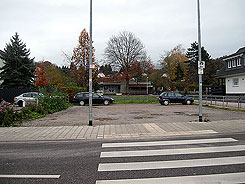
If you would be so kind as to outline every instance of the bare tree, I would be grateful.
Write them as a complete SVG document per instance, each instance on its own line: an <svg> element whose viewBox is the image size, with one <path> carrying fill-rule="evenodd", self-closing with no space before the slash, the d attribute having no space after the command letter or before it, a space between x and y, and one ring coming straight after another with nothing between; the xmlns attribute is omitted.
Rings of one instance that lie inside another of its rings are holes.
<svg viewBox="0 0 245 184"><path fill-rule="evenodd" d="M134 34L130 32L124 31L125 32L121 32L116 36L112 36L109 40L105 49L105 55L107 63L111 65L114 69L121 69L124 73L125 78L126 82L126 92L128 95L128 87L130 76L129 77L129 72L131 67L134 62L139 62L143 61L146 57L146 51L144 50L144 46L140 39L136 38Z"/></svg>

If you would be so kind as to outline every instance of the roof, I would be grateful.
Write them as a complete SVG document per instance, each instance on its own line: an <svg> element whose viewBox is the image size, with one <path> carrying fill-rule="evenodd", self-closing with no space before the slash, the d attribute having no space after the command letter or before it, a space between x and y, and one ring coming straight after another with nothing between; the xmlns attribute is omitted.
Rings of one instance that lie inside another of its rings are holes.
<svg viewBox="0 0 245 184"><path fill-rule="evenodd" d="M243 74L245 74L245 67L241 67L231 70L226 70L226 69L225 65L224 67L217 71L216 74L216 75L218 78L222 78L228 76Z"/></svg>
<svg viewBox="0 0 245 184"><path fill-rule="evenodd" d="M243 47L239 49L236 53L237 54L245 53L245 47Z"/></svg>
<svg viewBox="0 0 245 184"><path fill-rule="evenodd" d="M244 54L245 54L245 47L241 47L240 50L239 48L237 52L227 56L225 56L221 59L226 59L237 55Z"/></svg>
<svg viewBox="0 0 245 184"><path fill-rule="evenodd" d="M232 76L236 75L245 74L245 68L244 66L240 67L233 68L231 69L227 69L225 64L221 69L216 72L216 77L221 78L223 78L227 76ZM228 58L232 59L234 57L241 55L245 55L245 47L241 47L236 53L226 56L221 59L226 60L230 59Z"/></svg>

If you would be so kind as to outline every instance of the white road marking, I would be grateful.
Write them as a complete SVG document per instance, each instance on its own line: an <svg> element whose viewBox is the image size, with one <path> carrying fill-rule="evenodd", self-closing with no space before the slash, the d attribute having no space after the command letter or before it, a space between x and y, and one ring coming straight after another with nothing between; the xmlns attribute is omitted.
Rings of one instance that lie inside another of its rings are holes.
<svg viewBox="0 0 245 184"><path fill-rule="evenodd" d="M186 140L168 141L161 141L143 142L137 142L119 143L106 143L102 144L102 148L106 148L121 147L130 147L147 146L157 146L174 145L192 144L213 143L228 142L234 142L238 140L231 138L215 138L213 139L202 139Z"/></svg>
<svg viewBox="0 0 245 184"><path fill-rule="evenodd" d="M0 178L28 178L43 179L56 179L60 178L60 175L0 175Z"/></svg>
<svg viewBox="0 0 245 184"><path fill-rule="evenodd" d="M245 145L235 145L233 146L228 146L210 147L206 147L192 148L172 149L167 149L149 150L129 151L121 151L105 152L101 152L101 158L116 157L127 157L146 156L151 156L170 155L189 154L208 153L224 152L239 151L244 151L245 149Z"/></svg>
<svg viewBox="0 0 245 184"><path fill-rule="evenodd" d="M241 173L234 173L222 174L204 175L188 176L174 177L154 178L133 179L117 180L100 180L96 181L96 184L231 184L244 183L245 181L245 173L243 172Z"/></svg>
<svg viewBox="0 0 245 184"><path fill-rule="evenodd" d="M239 156L237 157L230 157L212 158L200 159L182 160L164 161L144 162L139 162L119 163L105 163L99 164L98 171L116 171L135 170L140 170L157 169L182 168L187 167L185 168L192 167L212 166L223 165L241 164L245 163L245 156Z"/></svg>

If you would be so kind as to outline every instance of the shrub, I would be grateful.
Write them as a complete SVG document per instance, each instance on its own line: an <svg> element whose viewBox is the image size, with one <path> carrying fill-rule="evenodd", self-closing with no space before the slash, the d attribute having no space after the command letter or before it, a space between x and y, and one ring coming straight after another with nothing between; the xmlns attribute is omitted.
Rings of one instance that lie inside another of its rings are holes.
<svg viewBox="0 0 245 184"><path fill-rule="evenodd" d="M0 126L11 126L16 118L16 112L14 112L13 108L10 103L3 103L5 104L1 104L0 107Z"/></svg>
<svg viewBox="0 0 245 184"><path fill-rule="evenodd" d="M27 106L22 108L19 116L19 119L16 119L20 121L27 120L32 120L40 118L45 116L47 113L44 108L41 104L28 104Z"/></svg>
<svg viewBox="0 0 245 184"><path fill-rule="evenodd" d="M57 91L58 90L54 90L52 94L45 94L44 97L40 97L39 99L39 103L47 113L52 113L60 111L66 109L70 106L70 104L66 102L68 97L68 96L62 93Z"/></svg>

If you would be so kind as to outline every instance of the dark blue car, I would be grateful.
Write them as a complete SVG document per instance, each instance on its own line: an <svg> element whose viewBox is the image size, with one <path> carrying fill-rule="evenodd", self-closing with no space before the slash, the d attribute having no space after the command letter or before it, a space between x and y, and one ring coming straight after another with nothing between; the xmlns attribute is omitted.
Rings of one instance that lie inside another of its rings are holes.
<svg viewBox="0 0 245 184"><path fill-rule="evenodd" d="M96 93L92 93L92 103L95 104L100 104L109 105L109 104L114 102L115 100L112 98L106 96L102 96L102 95ZM86 104L89 104L89 93L87 92L79 92L81 93L77 93L74 97L74 102L79 102L80 105L83 106Z"/></svg>
<svg viewBox="0 0 245 184"><path fill-rule="evenodd" d="M185 96L177 92L164 92L160 94L159 99L159 103L162 105L169 105L169 103L180 103L190 105L194 102L194 99L191 97Z"/></svg>

